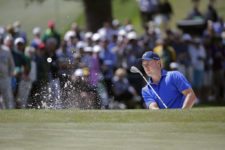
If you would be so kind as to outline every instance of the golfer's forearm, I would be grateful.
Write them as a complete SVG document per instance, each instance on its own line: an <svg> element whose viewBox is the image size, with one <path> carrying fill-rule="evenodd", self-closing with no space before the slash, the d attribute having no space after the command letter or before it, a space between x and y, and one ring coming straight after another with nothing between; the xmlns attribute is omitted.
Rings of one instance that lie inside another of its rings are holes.
<svg viewBox="0 0 225 150"><path fill-rule="evenodd" d="M194 104L196 100L196 97L194 93L191 93L187 94L187 95L184 102L182 109L187 109L192 108L192 107Z"/></svg>

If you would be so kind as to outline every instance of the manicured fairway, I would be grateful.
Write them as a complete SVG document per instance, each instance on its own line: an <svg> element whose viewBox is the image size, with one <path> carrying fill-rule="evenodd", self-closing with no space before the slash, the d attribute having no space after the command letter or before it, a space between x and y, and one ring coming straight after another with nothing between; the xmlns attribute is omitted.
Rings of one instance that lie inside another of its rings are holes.
<svg viewBox="0 0 225 150"><path fill-rule="evenodd" d="M176 110L150 111L146 110L9 110L0 111L0 150L18 150L22 149L33 150L43 150L47 149L62 150L68 149L87 150L131 150L170 149L172 150L177 149L210 149L215 150L220 149L224 149L225 145L225 107L216 107L214 108L195 108L191 110L184 110L186 111Z"/></svg>

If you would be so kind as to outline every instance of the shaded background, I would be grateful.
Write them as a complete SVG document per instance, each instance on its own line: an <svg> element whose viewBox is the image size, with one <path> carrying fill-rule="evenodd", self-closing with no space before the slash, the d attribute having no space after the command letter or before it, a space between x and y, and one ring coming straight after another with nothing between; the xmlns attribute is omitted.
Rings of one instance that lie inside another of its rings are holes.
<svg viewBox="0 0 225 150"><path fill-rule="evenodd" d="M5 26L11 24L17 20L21 21L23 30L27 32L29 39L31 35L33 27L39 26L44 30L47 26L47 20L51 19L56 21L57 28L60 32L62 34L68 29L72 22L76 21L80 25L81 29L86 27L83 0L15 0L0 0L0 20L1 26ZM122 22L127 18L131 19L134 26L138 33L143 32L139 10L138 5L136 0L112 0L112 14L114 18L116 18ZM170 0L171 3L174 9L174 14L171 20L172 27L175 27L177 21L184 18L191 9L192 8L192 4L190 0ZM218 11L220 17L221 15L224 19L225 13L225 5L224 0L217 0L215 6ZM208 0L201 0L200 7L201 11L205 11Z"/></svg>

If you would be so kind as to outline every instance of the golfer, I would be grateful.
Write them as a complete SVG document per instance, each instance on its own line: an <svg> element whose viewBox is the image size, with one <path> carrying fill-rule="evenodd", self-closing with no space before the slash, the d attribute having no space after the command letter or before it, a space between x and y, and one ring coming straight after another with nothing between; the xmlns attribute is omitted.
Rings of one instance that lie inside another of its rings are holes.
<svg viewBox="0 0 225 150"><path fill-rule="evenodd" d="M160 57L155 53L151 51L149 51L144 53L141 59L142 63L142 65L146 74L150 77L148 82L151 83L146 85L146 86L142 88L142 96L145 102L146 106L150 109L164 109L166 104L169 110L170 109L179 109L192 108L192 107L195 102L196 98L195 94L192 89L190 84L184 76L180 72L176 71L167 71L163 69L162 68ZM162 102L164 102L164 106Z"/></svg>

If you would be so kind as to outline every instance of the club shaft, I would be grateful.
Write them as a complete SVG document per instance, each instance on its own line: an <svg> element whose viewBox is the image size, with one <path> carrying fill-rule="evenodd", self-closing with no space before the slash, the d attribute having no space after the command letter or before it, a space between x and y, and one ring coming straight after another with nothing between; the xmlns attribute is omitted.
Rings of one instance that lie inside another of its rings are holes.
<svg viewBox="0 0 225 150"><path fill-rule="evenodd" d="M140 74L143 78L147 84L151 89L153 92L161 102L166 109L169 108L167 106L159 96L152 87L147 80L143 75L141 72Z"/></svg>

